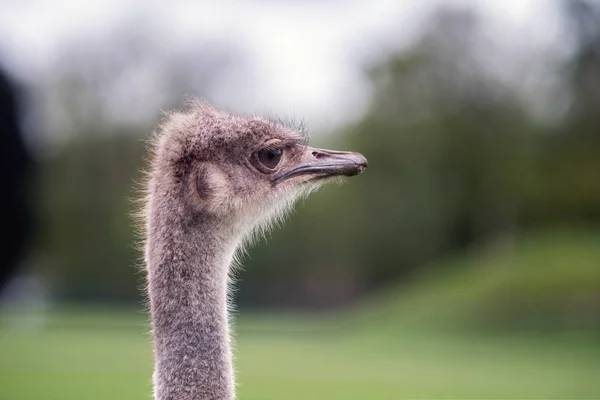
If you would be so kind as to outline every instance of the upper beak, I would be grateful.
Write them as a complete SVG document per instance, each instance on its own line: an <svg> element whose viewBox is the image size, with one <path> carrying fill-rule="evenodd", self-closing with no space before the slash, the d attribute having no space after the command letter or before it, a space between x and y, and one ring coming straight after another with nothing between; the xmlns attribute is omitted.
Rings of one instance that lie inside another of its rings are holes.
<svg viewBox="0 0 600 400"><path fill-rule="evenodd" d="M359 174L365 170L368 164L367 160L361 153L328 150L306 147L305 152L299 164L291 169L280 173L273 178L272 183L275 184L293 177L303 175L311 175L313 179L344 175L345 176L353 176Z"/></svg>

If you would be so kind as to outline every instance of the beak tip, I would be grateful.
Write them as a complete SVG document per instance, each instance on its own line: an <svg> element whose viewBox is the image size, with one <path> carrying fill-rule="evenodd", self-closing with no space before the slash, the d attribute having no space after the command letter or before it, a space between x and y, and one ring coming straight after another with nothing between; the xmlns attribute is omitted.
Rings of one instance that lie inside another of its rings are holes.
<svg viewBox="0 0 600 400"><path fill-rule="evenodd" d="M358 172L359 174L365 171L368 166L368 160L362 154L358 153L356 153L356 155L358 159Z"/></svg>

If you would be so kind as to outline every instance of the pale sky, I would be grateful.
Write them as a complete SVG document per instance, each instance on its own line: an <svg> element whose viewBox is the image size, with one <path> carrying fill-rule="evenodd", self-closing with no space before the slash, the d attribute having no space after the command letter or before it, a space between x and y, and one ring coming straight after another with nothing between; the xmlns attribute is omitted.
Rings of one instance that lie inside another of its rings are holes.
<svg viewBox="0 0 600 400"><path fill-rule="evenodd" d="M391 0L369 1L347 0L314 1L240 0L203 1L99 0L74 1L60 0L0 0L0 55L4 55L11 70L27 80L42 72L60 45L71 38L101 35L118 21L140 15L155 22L174 45L187 49L202 38L213 38L236 43L249 57L248 69L238 81L229 81L214 100L218 105L242 111L259 112L266 110L285 116L305 118L313 129L328 129L361 114L368 99L369 87L357 62L369 55L379 56L394 49L406 46L416 37L428 12L438 3L475 7L483 13L490 36L501 46L510 46L514 51L527 53L532 49L550 45L560 37L561 29L554 0Z"/></svg>

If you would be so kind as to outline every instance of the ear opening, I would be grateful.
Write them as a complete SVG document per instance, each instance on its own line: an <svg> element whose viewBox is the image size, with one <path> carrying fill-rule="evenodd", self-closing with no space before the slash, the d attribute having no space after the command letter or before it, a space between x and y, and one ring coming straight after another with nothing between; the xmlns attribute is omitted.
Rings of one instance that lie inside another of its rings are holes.
<svg viewBox="0 0 600 400"><path fill-rule="evenodd" d="M233 191L230 183L226 174L214 165L204 163L199 165L192 177L191 181L196 199L201 206L212 213L227 212L232 199Z"/></svg>

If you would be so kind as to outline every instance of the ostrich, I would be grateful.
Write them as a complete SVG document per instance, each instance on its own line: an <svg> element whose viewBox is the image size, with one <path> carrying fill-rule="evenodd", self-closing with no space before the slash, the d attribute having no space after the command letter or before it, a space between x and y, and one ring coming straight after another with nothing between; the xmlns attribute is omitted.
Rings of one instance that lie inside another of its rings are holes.
<svg viewBox="0 0 600 400"><path fill-rule="evenodd" d="M145 260L155 359L154 382L154 395L157 400L229 400L234 398L234 381L228 315L228 285L236 251L258 233L264 232L289 209L297 198L308 193L331 177L356 175L366 168L367 160L358 153L331 151L308 147L306 135L281 123L258 117L245 117L220 111L200 100L190 100L183 110L168 114L159 128L151 150L151 162L142 214L145 239Z"/></svg>

